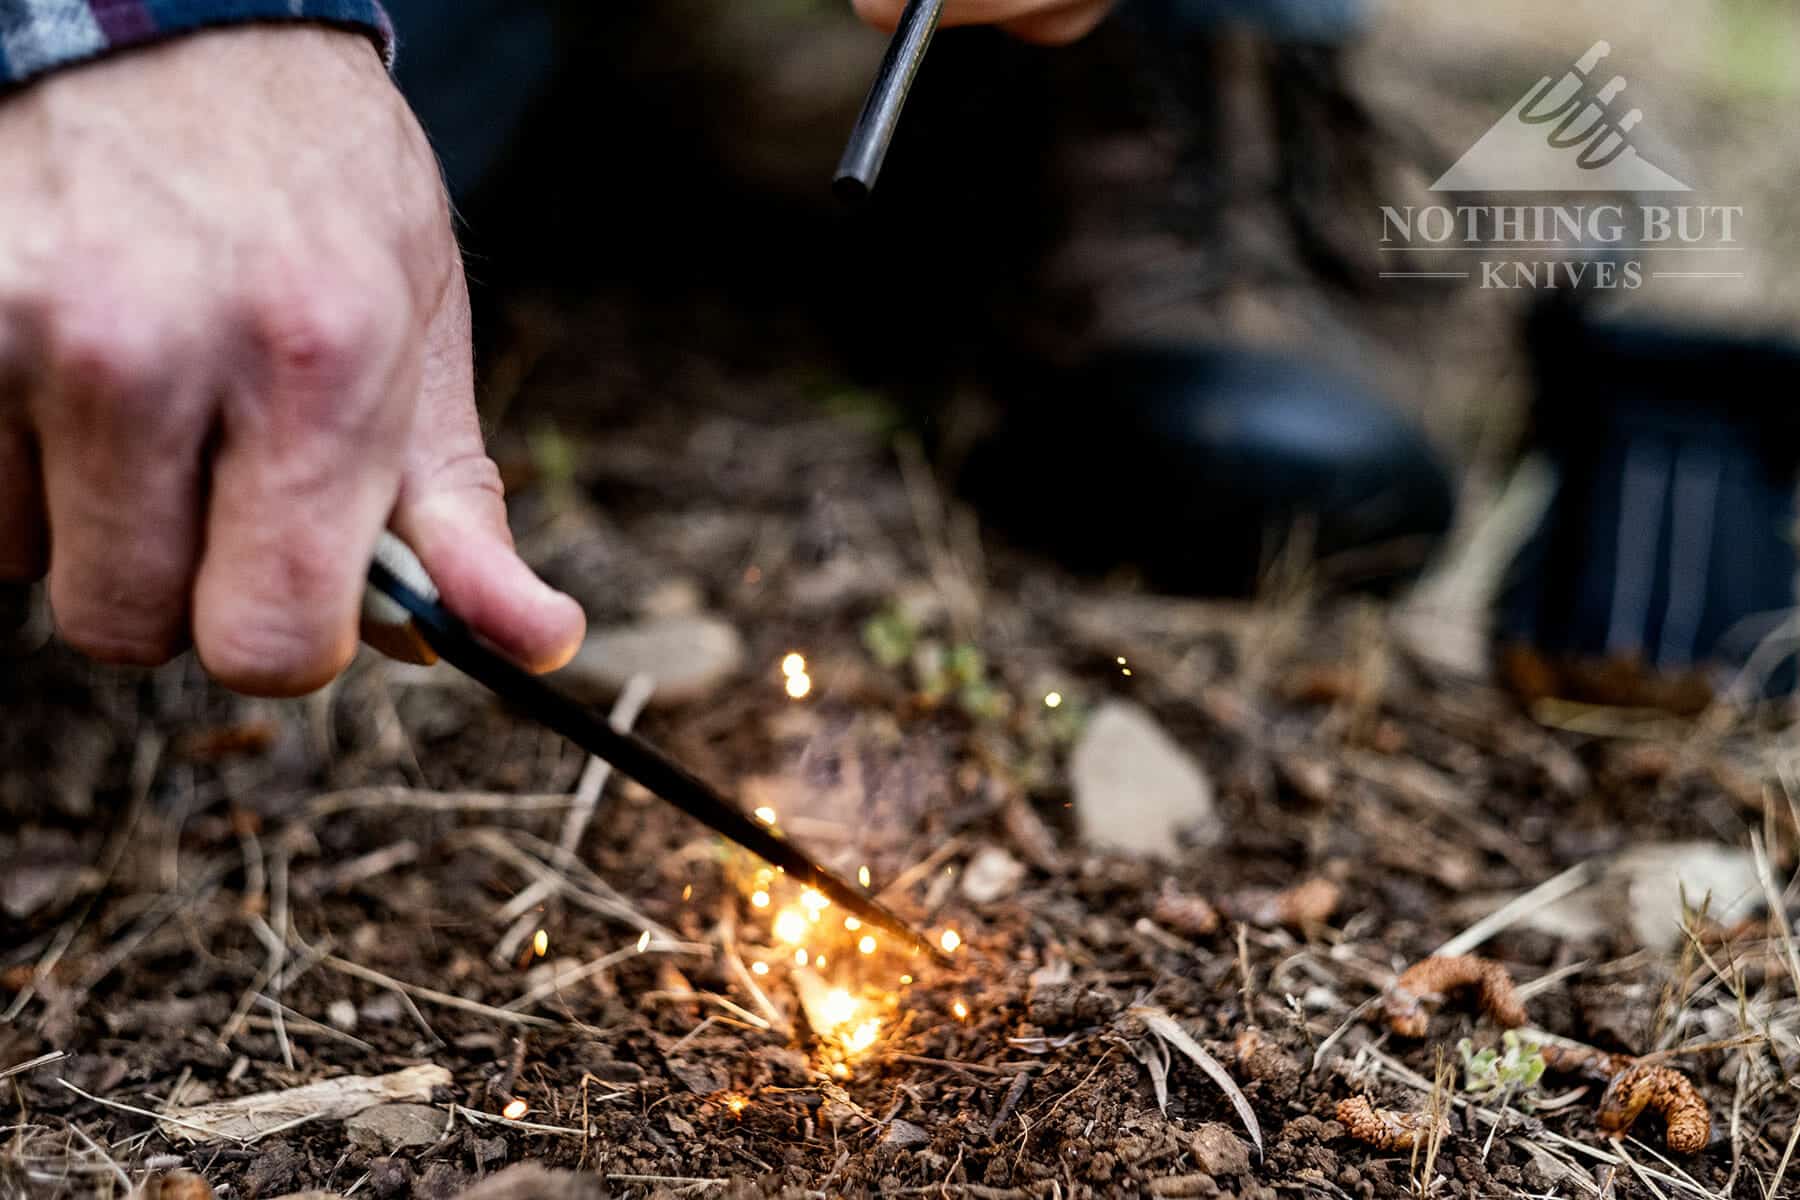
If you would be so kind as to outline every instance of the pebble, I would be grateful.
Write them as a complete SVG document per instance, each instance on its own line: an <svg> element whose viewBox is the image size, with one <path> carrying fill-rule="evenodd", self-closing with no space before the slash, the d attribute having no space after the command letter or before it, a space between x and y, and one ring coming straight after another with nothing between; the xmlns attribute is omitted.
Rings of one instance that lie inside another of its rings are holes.
<svg viewBox="0 0 1800 1200"><path fill-rule="evenodd" d="M1077 823L1089 845L1126 854L1169 856L1176 850L1177 833L1186 833L1191 843L1203 846L1217 845L1224 831L1215 808L1212 784L1200 765L1176 743L1145 709L1128 701L1111 700L1097 709L1071 755L1070 769Z"/></svg>
<svg viewBox="0 0 1800 1200"><path fill-rule="evenodd" d="M353 1116L346 1123L346 1133L352 1143L369 1150L387 1153L409 1147L434 1145L445 1131L445 1115L437 1109L427 1105L404 1103L376 1105Z"/></svg>
<svg viewBox="0 0 1800 1200"><path fill-rule="evenodd" d="M928 1145L931 1139L929 1133L920 1126L902 1119L893 1119L889 1124L881 1139L882 1144L903 1149L909 1149Z"/></svg>
<svg viewBox="0 0 1800 1200"><path fill-rule="evenodd" d="M1251 1165L1251 1148L1227 1127L1218 1123L1206 1123L1195 1129L1190 1142L1190 1152L1196 1166L1209 1176L1233 1176L1247 1173Z"/></svg>
<svg viewBox="0 0 1800 1200"><path fill-rule="evenodd" d="M1631 846L1601 863L1593 883L1526 916L1523 926L1565 940L1586 940L1614 932L1626 935L1648 950L1669 951L1681 943L1684 894L1687 903L1697 907L1705 902L1708 920L1727 927L1762 912L1764 901L1753 858L1748 852L1722 843L1692 841Z"/></svg>
<svg viewBox="0 0 1800 1200"><path fill-rule="evenodd" d="M457 1194L457 1200L605 1200L608 1192L599 1174L551 1171L535 1164L525 1163L513 1166Z"/></svg>
<svg viewBox="0 0 1800 1200"><path fill-rule="evenodd" d="M713 616L679 613L600 630L589 636L571 663L553 676L555 682L583 699L598 701L617 695L632 678L642 673L656 682L651 704L677 705L705 699L742 668L745 658L744 642L735 627Z"/></svg>
<svg viewBox="0 0 1800 1200"><path fill-rule="evenodd" d="M1002 848L990 845L979 850L966 865L961 878L961 890L964 897L975 904L988 904L1009 896L1017 889L1025 874L1025 867Z"/></svg>

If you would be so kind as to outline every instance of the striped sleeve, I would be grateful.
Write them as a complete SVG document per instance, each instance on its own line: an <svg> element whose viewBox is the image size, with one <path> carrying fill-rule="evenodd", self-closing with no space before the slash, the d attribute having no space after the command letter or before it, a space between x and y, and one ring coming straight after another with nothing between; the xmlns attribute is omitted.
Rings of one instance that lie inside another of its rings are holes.
<svg viewBox="0 0 1800 1200"><path fill-rule="evenodd" d="M378 0L0 0L0 88L21 83L57 68L101 56L112 51L203 28L246 22L297 21L329 24L367 33L390 59L394 42L392 28Z"/></svg>

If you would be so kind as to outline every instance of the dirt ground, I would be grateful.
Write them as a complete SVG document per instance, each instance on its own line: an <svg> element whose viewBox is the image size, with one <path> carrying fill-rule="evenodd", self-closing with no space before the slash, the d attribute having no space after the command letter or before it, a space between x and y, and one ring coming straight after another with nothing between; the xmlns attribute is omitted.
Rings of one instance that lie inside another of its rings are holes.
<svg viewBox="0 0 1800 1200"><path fill-rule="evenodd" d="M569 859L556 848L596 779L581 753L506 711L447 669L408 668L367 657L327 693L286 705L224 695L187 660L153 673L95 670L52 645L7 665L0 688L0 1196L192 1196L191 1170L218 1196L453 1197L520 1163L573 1172L627 1196L1759 1197L1800 1194L1800 953L1791 932L1800 841L1789 713L1717 708L1694 721L1563 705L1532 710L1423 654L1408 606L1313 596L1303 571L1277 574L1254 604L1150 596L1126 577L1081 579L978 533L907 434L910 413L832 346L831 319L792 295L763 307L634 261L621 282L506 293L484 386L524 554L585 604L594 628L705 617L736 632L742 653L687 697L653 699L635 727L876 891L924 929L961 942L945 967L861 939L628 782L607 782ZM1599 1124L1605 1078L1569 1069L1480 1091L1459 1047L1502 1050L1501 1005L1452 994L1419 1038L1394 1031L1387 1013L1400 971L1446 946L1500 963L1525 1004L1524 1040L1650 1057L1689 1079L1711 1114L1704 1147L1678 1153L1656 1111L1615 1140ZM1083 842L1069 764L1095 713L1121 699L1142 707L1211 781L1214 820L1152 857L1098 853ZM1765 911L1750 921L1712 919L1727 897L1690 896L1684 932L1668 949L1644 949L1632 931L1639 882L1607 865L1628 848L1669 842L1751 854ZM1473 459L1507 420L1469 415L1507 390L1503 369L1464 360L1496 333L1462 327L1433 338L1398 379L1410 403L1438 384L1468 401L1434 428ZM1195 311L1276 334L1319 320L1359 329L1379 362L1406 316L1279 282L1250 295L1208 293ZM222 1130L213 1102L401 1071L412 1084L391 1126L334 1113L316 1090ZM1415 1149L1352 1138L1338 1106L1359 1096L1425 1130ZM594 1195L572 1177L511 1175L511 1196ZM1596 918L1550 924L1543 902L1579 889ZM803 654L811 690L794 699L783 662Z"/></svg>

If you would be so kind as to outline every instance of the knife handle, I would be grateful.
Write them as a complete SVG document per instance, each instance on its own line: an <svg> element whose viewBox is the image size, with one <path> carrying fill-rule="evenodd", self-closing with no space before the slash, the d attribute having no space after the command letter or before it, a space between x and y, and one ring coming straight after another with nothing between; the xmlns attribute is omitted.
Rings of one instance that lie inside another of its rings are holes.
<svg viewBox="0 0 1800 1200"><path fill-rule="evenodd" d="M381 653L398 661L421 665L433 665L439 658L419 632L410 615L399 603L370 583L365 586L361 616L361 635L364 642ZM392 532L383 531L374 550L374 559L415 592L433 602L439 599L438 589L413 550Z"/></svg>

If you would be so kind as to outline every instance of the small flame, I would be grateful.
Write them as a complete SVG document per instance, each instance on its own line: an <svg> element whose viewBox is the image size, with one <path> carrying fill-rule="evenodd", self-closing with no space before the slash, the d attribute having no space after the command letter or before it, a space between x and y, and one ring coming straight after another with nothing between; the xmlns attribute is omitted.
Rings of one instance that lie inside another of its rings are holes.
<svg viewBox="0 0 1800 1200"><path fill-rule="evenodd" d="M649 930L645 930L641 933L637 943L637 949L639 953L645 952L649 947L651 940L651 934Z"/></svg>
<svg viewBox="0 0 1800 1200"><path fill-rule="evenodd" d="M859 883L862 887L867 888L871 886L871 873L869 868L866 864L859 867L858 872L858 879Z"/></svg>
<svg viewBox="0 0 1800 1200"><path fill-rule="evenodd" d="M757 890L751 897L751 902L754 907L759 908L766 908L770 903L770 898L768 892L761 890Z"/></svg>
<svg viewBox="0 0 1800 1200"><path fill-rule="evenodd" d="M540 928L536 932L533 939L533 949L536 956L541 958L546 955L549 944L549 938L546 930Z"/></svg>
<svg viewBox="0 0 1800 1200"><path fill-rule="evenodd" d="M503 1118L509 1121L519 1121L529 1112L528 1104L523 1099L514 1099L507 1103L502 1111Z"/></svg>
<svg viewBox="0 0 1800 1200"><path fill-rule="evenodd" d="M958 1020L963 1020L967 1018L969 1014L968 1006L960 999L953 1003L952 1010Z"/></svg>
<svg viewBox="0 0 1800 1200"><path fill-rule="evenodd" d="M777 813L771 806L760 806L754 810L754 814L763 824L774 825L777 820Z"/></svg>
<svg viewBox="0 0 1800 1200"><path fill-rule="evenodd" d="M741 1114L748 1105L748 1099L740 1095L730 1095L726 1101L726 1106L734 1115Z"/></svg>
<svg viewBox="0 0 1800 1200"><path fill-rule="evenodd" d="M881 1025L880 1019L871 1017L863 1022L843 1037L843 1044L849 1052L858 1053L868 1048L876 1039L879 1034Z"/></svg>
<svg viewBox="0 0 1800 1200"><path fill-rule="evenodd" d="M877 947L877 941L872 935L865 935L858 941L858 949L862 954L867 955L874 953Z"/></svg>
<svg viewBox="0 0 1800 1200"><path fill-rule="evenodd" d="M808 923L797 910L788 909L781 912L774 921L773 930L775 937L789 945L797 945L806 938L808 931Z"/></svg>
<svg viewBox="0 0 1800 1200"><path fill-rule="evenodd" d="M785 688L789 697L795 700L803 699L810 693L812 686L810 678L807 674L802 673L789 676L786 681Z"/></svg>
<svg viewBox="0 0 1800 1200"><path fill-rule="evenodd" d="M750 968L753 973L759 976L767 975L769 971L767 963L760 961L751 963Z"/></svg>
<svg viewBox="0 0 1800 1200"><path fill-rule="evenodd" d="M833 988L826 997L821 1010L822 1015L829 1026L835 1028L848 1024L855 1018L859 1004L845 988Z"/></svg>
<svg viewBox="0 0 1800 1200"><path fill-rule="evenodd" d="M941 936L940 944L945 953L954 953L963 942L960 936L954 929L946 929Z"/></svg>

